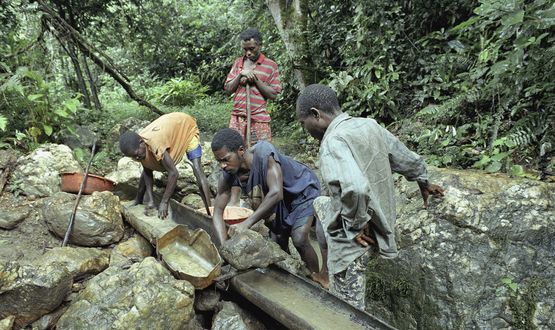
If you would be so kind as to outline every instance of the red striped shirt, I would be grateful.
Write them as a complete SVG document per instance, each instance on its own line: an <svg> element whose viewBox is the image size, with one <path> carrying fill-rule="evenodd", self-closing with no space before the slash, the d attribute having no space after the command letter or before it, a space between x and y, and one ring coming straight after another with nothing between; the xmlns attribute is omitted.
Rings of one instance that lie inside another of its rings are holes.
<svg viewBox="0 0 555 330"><path fill-rule="evenodd" d="M279 75L278 67L276 63L261 53L253 70L258 79L270 86L276 93L281 92L281 85ZM251 85L250 92L250 101L251 119L260 122L270 122L270 116L266 108L266 100L255 85ZM233 108L232 115L239 116L246 116L247 101L246 92L246 86L240 84L234 94L233 103ZM225 87L240 74L243 68L244 57L238 57L235 61L226 79Z"/></svg>

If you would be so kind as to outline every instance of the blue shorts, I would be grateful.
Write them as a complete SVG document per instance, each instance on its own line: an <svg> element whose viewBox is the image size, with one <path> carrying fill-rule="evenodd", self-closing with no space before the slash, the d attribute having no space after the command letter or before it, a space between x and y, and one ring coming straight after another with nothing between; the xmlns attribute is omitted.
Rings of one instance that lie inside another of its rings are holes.
<svg viewBox="0 0 555 330"><path fill-rule="evenodd" d="M201 158L202 154L202 149L200 145L200 143L196 148L186 153L187 154L187 158L192 161L192 160L197 158Z"/></svg>

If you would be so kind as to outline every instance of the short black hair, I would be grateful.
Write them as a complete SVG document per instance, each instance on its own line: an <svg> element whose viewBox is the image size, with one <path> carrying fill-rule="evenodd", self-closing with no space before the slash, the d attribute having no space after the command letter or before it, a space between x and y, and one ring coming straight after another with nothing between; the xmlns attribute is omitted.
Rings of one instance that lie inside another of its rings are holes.
<svg viewBox="0 0 555 330"><path fill-rule="evenodd" d="M331 87L321 84L313 84L304 88L299 94L296 105L297 110L302 118L306 117L310 113L310 109L313 107L328 114L333 114L336 112L341 110L336 94Z"/></svg>
<svg viewBox="0 0 555 330"><path fill-rule="evenodd" d="M216 151L220 150L225 147L226 147L228 151L232 152L236 152L240 147L245 145L242 137L240 133L233 129L229 128L225 128L218 131L214 136L211 143L211 147L212 151Z"/></svg>
<svg viewBox="0 0 555 330"><path fill-rule="evenodd" d="M241 32L240 36L239 36L241 41L248 41L252 39L253 39L259 44L261 43L262 39L261 33L256 29L254 28L249 28Z"/></svg>
<svg viewBox="0 0 555 330"><path fill-rule="evenodd" d="M136 132L132 131L126 131L126 132L120 135L119 144L120 149L123 154L126 155L131 155L139 148L142 141L141 137Z"/></svg>

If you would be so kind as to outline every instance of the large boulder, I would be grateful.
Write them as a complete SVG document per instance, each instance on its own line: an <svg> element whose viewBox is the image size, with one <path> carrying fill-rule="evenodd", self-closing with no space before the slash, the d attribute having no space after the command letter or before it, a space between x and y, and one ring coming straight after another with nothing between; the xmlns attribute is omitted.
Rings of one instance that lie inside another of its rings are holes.
<svg viewBox="0 0 555 330"><path fill-rule="evenodd" d="M20 157L11 178L10 183L12 191L20 192L25 195L31 195L39 197L45 197L60 191L60 185L61 181L60 176L60 172L69 172L82 171L81 167L78 162L74 159L71 149L66 145L50 144L44 144L30 154Z"/></svg>
<svg viewBox="0 0 555 330"><path fill-rule="evenodd" d="M260 234L252 230L246 230L236 234L222 244L220 248L220 253L223 258L236 269L241 270L252 268L266 267L272 264L287 258L287 253L282 250L278 244L265 238Z"/></svg>
<svg viewBox="0 0 555 330"><path fill-rule="evenodd" d="M79 148L84 149L91 149L93 145L98 138L97 134L90 127L77 125L74 134L68 134L63 137L63 143L73 149ZM97 141L96 145L98 146L99 142Z"/></svg>
<svg viewBox="0 0 555 330"><path fill-rule="evenodd" d="M78 245L85 246L102 246L111 244L119 241L123 236L124 231L121 206L118 197L107 191L105 192L95 192L91 195L86 196L82 196L76 212L72 233L68 242ZM76 195L62 192L59 192L46 199L42 211L42 215L50 230L58 236L63 238L66 232L69 220L74 207Z"/></svg>
<svg viewBox="0 0 555 330"><path fill-rule="evenodd" d="M90 280L57 323L57 329L181 329L185 328L193 316L194 287L186 281L174 279L170 272L166 269L152 257L148 257L141 262L133 264L129 267L110 267Z"/></svg>
<svg viewBox="0 0 555 330"><path fill-rule="evenodd" d="M555 252L555 185L523 179L514 179L501 175L490 175L480 172L430 169L432 181L446 188L445 198L433 200L428 210L422 209L422 201L416 184L398 180L397 221L397 238L400 251L399 257L393 260L373 259L368 266L367 309L401 329L464 328L496 329L501 328L533 329L553 329L555 325Z"/></svg>
<svg viewBox="0 0 555 330"><path fill-rule="evenodd" d="M13 261L7 262L0 261L0 320L13 314L15 317L15 325L18 327L23 327L36 320L42 316L54 310L61 304L63 300L71 291L72 283L72 277L68 269L59 264L51 264L39 267L28 265L21 265Z"/></svg>
<svg viewBox="0 0 555 330"><path fill-rule="evenodd" d="M20 223L27 218L30 212L29 208L23 207L16 207L18 208L11 209L7 212L0 212L0 228L9 230L14 228Z"/></svg>
<svg viewBox="0 0 555 330"><path fill-rule="evenodd" d="M118 244L111 252L110 261L110 266L130 264L140 261L149 256L153 256L154 250L152 246L145 238L140 235L135 235L127 240Z"/></svg>
<svg viewBox="0 0 555 330"><path fill-rule="evenodd" d="M108 267L109 263L109 251L96 248L68 247L55 247L33 262L40 267L48 267L49 265L58 264L67 268L69 272L74 279L84 277L82 276L98 274Z"/></svg>

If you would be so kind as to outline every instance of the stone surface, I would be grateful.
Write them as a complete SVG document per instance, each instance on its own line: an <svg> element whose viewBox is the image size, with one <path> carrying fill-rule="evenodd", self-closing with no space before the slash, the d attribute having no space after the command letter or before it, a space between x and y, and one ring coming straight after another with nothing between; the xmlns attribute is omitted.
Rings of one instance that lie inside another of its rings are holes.
<svg viewBox="0 0 555 330"><path fill-rule="evenodd" d="M58 264L51 264L46 266L40 267L25 265L20 265L16 262L4 262L0 261L0 319L12 315L16 316L15 325L18 327L23 327L44 315L56 309L67 295L71 292L72 280L70 272L64 267Z"/></svg>
<svg viewBox="0 0 555 330"><path fill-rule="evenodd" d="M74 158L71 150L67 145L49 144L44 144L30 154L20 157L10 181L10 186L12 191L16 191L26 195L31 195L39 197L45 197L60 191L60 185L61 181L60 176L60 172L69 172L82 171L82 168Z"/></svg>
<svg viewBox="0 0 555 330"><path fill-rule="evenodd" d="M109 251L95 248L67 247L55 247L36 260L35 263L38 267L46 267L55 264L59 264L64 267L66 267L73 278L80 278L86 275L94 274L98 274L108 267L109 261Z"/></svg>
<svg viewBox="0 0 555 330"><path fill-rule="evenodd" d="M221 256L230 264L235 268L239 270L244 270L250 268L266 267L271 264L278 262L287 258L287 253L282 250L277 243L268 240L258 233L251 230L246 230L235 235L222 244L220 251Z"/></svg>
<svg viewBox="0 0 555 330"><path fill-rule="evenodd" d="M398 181L397 220L397 239L400 249L400 256L394 260L373 259L368 266L367 309L401 329L469 328L496 329L505 327L551 329L555 328L555 238L555 185L523 179L513 179L500 175L490 175L478 172L437 169L430 169L431 180L447 188L444 199L433 199L428 210L422 209L422 201L416 184L407 182L403 179Z"/></svg>
<svg viewBox="0 0 555 330"><path fill-rule="evenodd" d="M13 326L15 320L15 316L12 315L0 320L0 330L11 330Z"/></svg>
<svg viewBox="0 0 555 330"><path fill-rule="evenodd" d="M155 252L152 246L145 238L140 235L136 235L123 242L120 243L112 250L110 258L110 266L129 264L141 261L145 258L152 255Z"/></svg>
<svg viewBox="0 0 555 330"><path fill-rule="evenodd" d="M86 126L82 126L78 125L75 129L75 134L71 135L69 134L63 137L64 143L66 145L73 149L79 148L84 149L91 149L95 139L98 139L97 134L90 128ZM101 143L97 140L97 146Z"/></svg>
<svg viewBox="0 0 555 330"><path fill-rule="evenodd" d="M241 308L237 304L227 301L222 301L218 306L218 312L214 315L211 330L262 330L266 329L266 326L255 318L252 314Z"/></svg>
<svg viewBox="0 0 555 330"><path fill-rule="evenodd" d="M167 269L151 257L147 257L142 262L133 264L129 267L110 267L90 280L57 323L57 329L185 329L193 316L194 287L188 282L181 280L175 280Z"/></svg>
<svg viewBox="0 0 555 330"><path fill-rule="evenodd" d="M9 230L14 228L20 223L29 215L30 211L28 208L21 207L12 209L8 212L0 212L0 228Z"/></svg>
<svg viewBox="0 0 555 330"><path fill-rule="evenodd" d="M58 320L65 311L67 310L68 306L63 304L54 311L43 316L31 324L32 330L41 330L54 329Z"/></svg>
<svg viewBox="0 0 555 330"><path fill-rule="evenodd" d="M204 204L200 195L193 193L194 194L189 194L184 197L181 201L181 203L190 207L194 209L197 209L204 208Z"/></svg>
<svg viewBox="0 0 555 330"><path fill-rule="evenodd" d="M92 195L82 196L76 212L72 233L69 242L73 244L84 246L103 246L117 242L123 237L123 219L121 214L122 210L120 205L119 198L110 192L94 192ZM70 217L75 203L76 195L60 192L46 199L42 211L42 215L50 230L62 239L66 232Z"/></svg>
<svg viewBox="0 0 555 330"><path fill-rule="evenodd" d="M195 298L194 306L195 310L203 312L210 311L214 310L219 302L221 298L221 293L213 287L208 288L203 290L198 291Z"/></svg>
<svg viewBox="0 0 555 330"><path fill-rule="evenodd" d="M118 183L125 183L130 185L134 187L138 187L139 180L142 173L142 164L128 157L123 157L118 161L116 170L106 175L106 178ZM154 171L154 177L157 181L162 177L162 173Z"/></svg>
<svg viewBox="0 0 555 330"><path fill-rule="evenodd" d="M212 325L211 330L249 330L240 313L240 309L235 303L229 302L222 302L222 305L218 313L214 316Z"/></svg>

